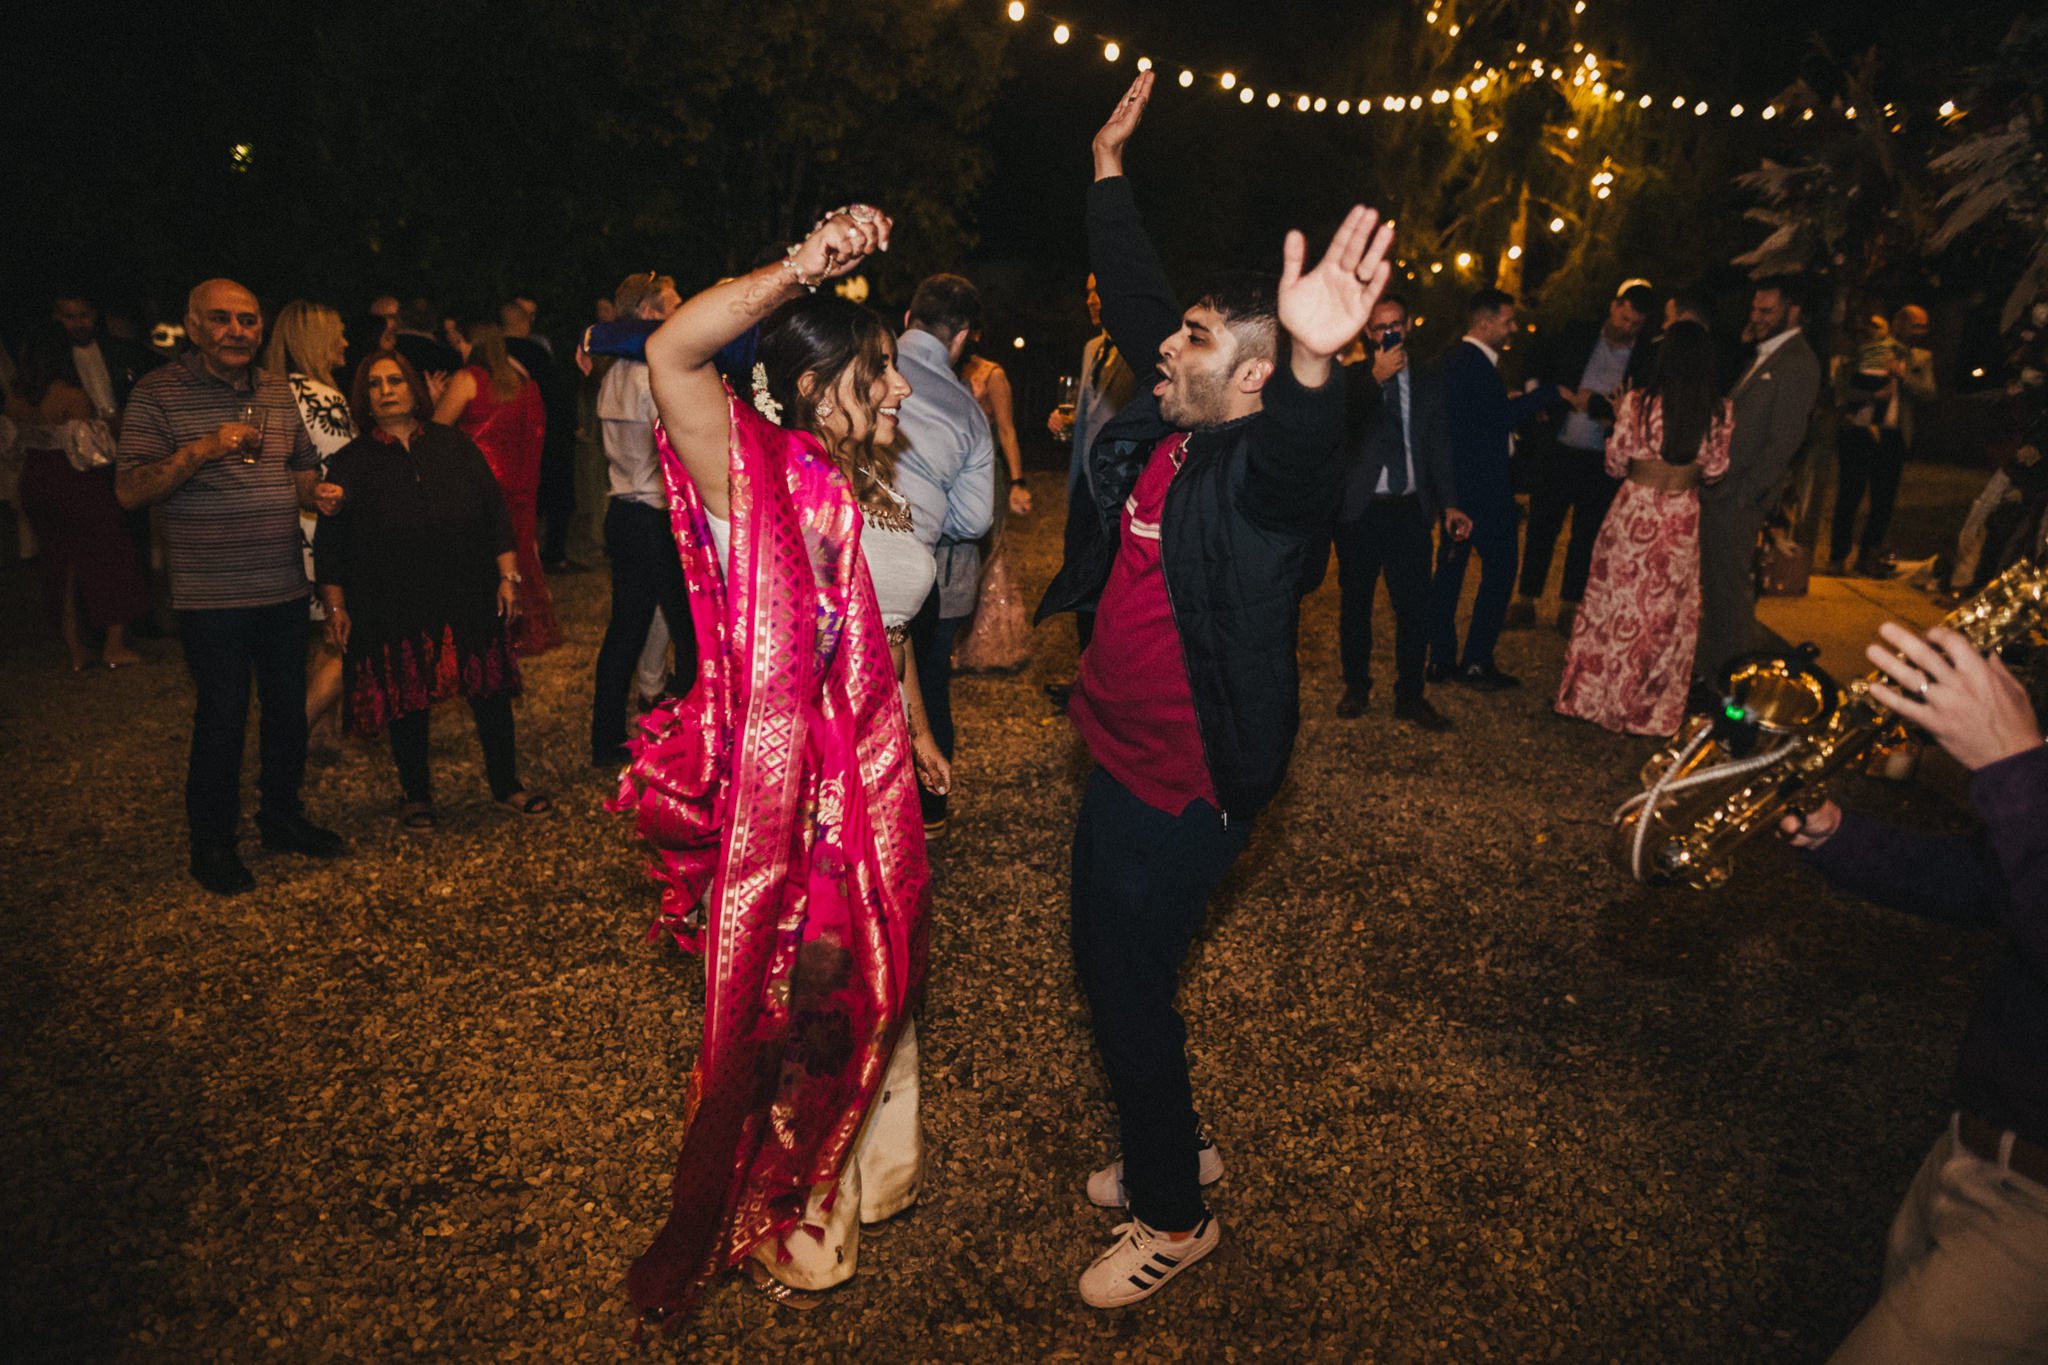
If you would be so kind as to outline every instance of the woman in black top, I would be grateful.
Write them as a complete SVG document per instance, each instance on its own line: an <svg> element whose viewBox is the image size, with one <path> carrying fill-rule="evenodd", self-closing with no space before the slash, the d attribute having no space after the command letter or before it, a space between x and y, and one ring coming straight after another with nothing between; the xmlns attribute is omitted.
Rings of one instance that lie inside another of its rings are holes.
<svg viewBox="0 0 2048 1365"><path fill-rule="evenodd" d="M384 350L369 356L357 370L352 397L363 435L331 456L316 497L322 513L315 546L317 580L328 612L328 636L344 653L344 725L366 737L388 728L405 798L403 825L422 834L437 829L428 763L428 718L434 702L461 694L472 709L494 799L525 816L544 816L554 809L547 795L525 791L518 779L511 700L522 684L507 631L520 606L510 521L497 482L476 446L461 433L425 420L432 406L418 375L402 357Z"/></svg>

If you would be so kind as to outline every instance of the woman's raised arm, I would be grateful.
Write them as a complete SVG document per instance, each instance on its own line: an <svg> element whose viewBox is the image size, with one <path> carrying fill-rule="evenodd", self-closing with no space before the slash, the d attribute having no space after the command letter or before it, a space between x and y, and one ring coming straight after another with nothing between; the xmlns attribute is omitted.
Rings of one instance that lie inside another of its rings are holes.
<svg viewBox="0 0 2048 1365"><path fill-rule="evenodd" d="M856 205L828 214L786 260L716 284L685 301L646 342L650 386L663 427L710 514L723 519L730 510L729 466L730 414L713 360L718 351L806 288L851 271L875 250L886 250L892 224L888 216L869 206Z"/></svg>

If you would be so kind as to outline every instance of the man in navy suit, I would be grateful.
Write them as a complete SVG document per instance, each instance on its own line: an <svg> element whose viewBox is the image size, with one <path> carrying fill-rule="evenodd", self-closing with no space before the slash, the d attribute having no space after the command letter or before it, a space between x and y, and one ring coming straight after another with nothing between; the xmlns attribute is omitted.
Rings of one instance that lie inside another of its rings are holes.
<svg viewBox="0 0 2048 1365"><path fill-rule="evenodd" d="M1515 687L1520 680L1496 668L1494 650L1513 590L1517 558L1516 511L1509 474L1509 433L1520 421L1554 403L1575 401L1578 395L1552 384L1509 399L1497 371L1499 350L1516 330L1516 304L1511 294L1489 287L1471 296L1466 335L1443 357L1441 372L1458 503L1472 523L1468 538L1440 540L1434 577L1429 679L1448 678L1489 692ZM1481 562L1481 578L1461 654L1458 644L1456 614L1468 560L1476 552Z"/></svg>
<svg viewBox="0 0 2048 1365"><path fill-rule="evenodd" d="M1348 718L1364 714L1371 692L1372 614L1377 581L1383 574L1395 618L1395 716L1430 730L1448 729L1450 723L1423 696L1429 630L1432 525L1443 524L1447 538L1463 539L1472 523L1457 505L1441 380L1434 370L1411 367L1405 345L1409 317L1406 299L1389 292L1374 306L1356 354L1346 357L1348 469L1332 537L1340 571L1340 651L1345 689L1336 714Z"/></svg>

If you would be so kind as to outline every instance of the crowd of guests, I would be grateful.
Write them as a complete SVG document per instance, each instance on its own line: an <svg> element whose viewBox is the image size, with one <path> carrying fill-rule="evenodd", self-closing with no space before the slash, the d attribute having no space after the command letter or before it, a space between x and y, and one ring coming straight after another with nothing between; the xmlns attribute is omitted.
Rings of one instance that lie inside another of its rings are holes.
<svg viewBox="0 0 2048 1365"><path fill-rule="evenodd" d="M357 321L305 300L266 314L246 287L216 278L190 291L183 356L152 369L101 335L84 300L63 298L9 388L27 510L72 666L133 663L122 628L148 615L151 554L160 553L198 701L185 784L192 876L220 895L254 886L236 848L250 680L261 708L257 828L265 847L326 859L347 850L300 802L312 730L389 738L404 831L436 830L428 718L456 696L471 710L491 797L520 818L549 818L555 802L521 783L514 713L522 662L562 643L545 574L565 569L579 391L607 463L610 612L591 683L590 752L654 851L664 888L655 927L704 961L706 1019L666 1223L627 1279L641 1309L677 1318L720 1272L741 1267L772 1298L802 1308L856 1273L863 1228L914 1203L923 1171L915 1010L926 962L930 844L945 837L957 738L949 694L955 669L1012 669L1029 657L1030 627L999 525L1032 512L1008 375L975 351L983 303L963 275L924 278L897 325L820 287L889 245L893 224L878 207L849 204L742 274L685 299L667 275L628 275L569 357L554 358L523 295L488 317L379 298ZM1336 553L1344 718L1370 708L1373 598L1383 578L1394 610L1394 715L1432 731L1449 727L1427 687L1515 688L1495 656L1503 629L1533 624L1565 537L1558 629L1569 638L1555 709L1624 732L1667 737L1755 639L1755 560L1792 479L1824 378L1795 281L1760 281L1736 346L1724 345L1702 299L1627 280L1597 322L1562 330L1511 395L1499 364L1522 330L1513 296L1489 287L1469 298L1461 340L1428 365L1411 358L1408 302L1386 288L1392 226L1355 207L1319 259L1291 233L1280 278L1226 275L1181 307L1137 211L1123 163L1153 86L1143 73L1096 136L1088 212L1092 338L1049 431L1073 441L1064 557L1036 615L1076 614L1078 674L1055 692L1093 759L1073 831L1070 924L1076 968L1118 1120L1122 1151L1079 1183L1087 1200L1127 1216L1077 1282L1092 1307L1137 1303L1205 1258L1222 1237L1204 1192L1224 1171L1189 1078L1177 978L1212 897L1285 779L1299 723L1298 612ZM2042 736L2001 666L1943 638L1891 637L1872 657L1902 689L1885 695L1974 769L2007 841L2039 843L2040 821L2009 830L2008 807L2040 811ZM1865 326L1833 375L1846 416L1831 559L1877 571L1914 407L1932 395L1923 312ZM2048 996L2025 970L2001 987L1979 1087L1934 1158L1945 1180L1964 1156L2023 1174L2043 1152L2038 1074L2014 1075L2000 1049L2048 1024ZM1945 845L1952 915L2040 915L2038 875L1997 877ZM1826 874L1854 885L1869 828L1828 806L1786 827ZM2000 474L2010 491L2040 462L2032 445ZM2004 492L1966 534L1988 543ZM1926 1237L1897 1255L1945 1268Z"/></svg>

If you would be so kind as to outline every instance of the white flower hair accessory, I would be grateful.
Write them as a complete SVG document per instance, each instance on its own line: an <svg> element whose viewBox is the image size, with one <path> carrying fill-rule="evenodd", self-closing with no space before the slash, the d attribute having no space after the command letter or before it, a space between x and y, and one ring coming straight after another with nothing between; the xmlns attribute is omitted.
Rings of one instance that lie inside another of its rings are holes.
<svg viewBox="0 0 2048 1365"><path fill-rule="evenodd" d="M764 363L756 362L752 369L751 379L753 407L770 421L780 425L782 412L781 404L771 396Z"/></svg>

